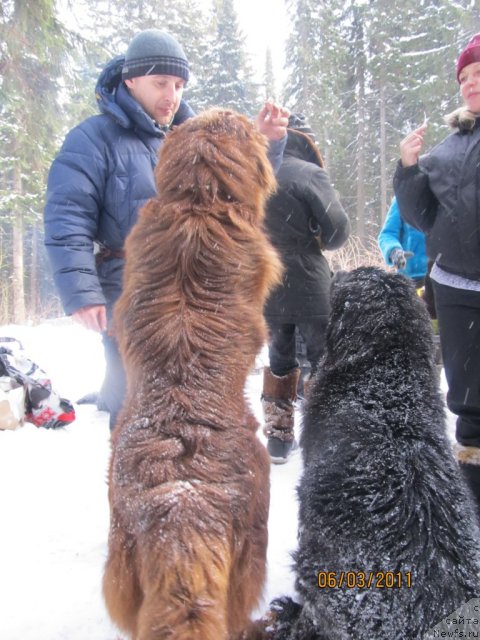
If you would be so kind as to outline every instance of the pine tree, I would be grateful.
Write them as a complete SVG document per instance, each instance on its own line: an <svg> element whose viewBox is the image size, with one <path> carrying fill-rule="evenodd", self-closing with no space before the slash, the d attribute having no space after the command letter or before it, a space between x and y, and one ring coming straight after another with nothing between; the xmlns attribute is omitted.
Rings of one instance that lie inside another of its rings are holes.
<svg viewBox="0 0 480 640"><path fill-rule="evenodd" d="M290 71L288 77L284 98L294 111L298 111L307 114L316 113L316 102L315 97L318 86L317 75L319 71L318 61L320 56L320 46L318 27L320 23L318 9L321 4L311 0L292 0L288 3L289 13L293 20L293 30L286 47L287 59L287 67Z"/></svg>
<svg viewBox="0 0 480 640"><path fill-rule="evenodd" d="M54 139L54 125L56 118L56 95L59 89L58 74L66 40L63 30L55 16L55 4L53 0L15 0L4 4L0 16L0 32L4 45L1 50L0 71L0 135L2 143L2 156L0 160L0 211L2 232L10 239L10 252L4 251L3 258L6 264L2 270L3 284L1 295L7 296L8 306L4 299L2 306L16 322L24 322L27 314L34 315L36 298L26 300L25 281L29 276L31 293L35 293L42 287L37 280L37 261L24 265L24 257L36 256L36 249L31 244L37 237L36 227L41 219L45 178Z"/></svg>
<svg viewBox="0 0 480 640"><path fill-rule="evenodd" d="M445 136L448 131L444 125L443 116L456 107L459 103L454 71L456 58L472 33L479 28L479 10L472 12L470 2L452 2L448 0L437 0L433 2L406 0L399 11L392 12L390 3L386 0L371 3L368 29L370 89L369 110L371 119L369 144L380 152L372 158L370 182L378 175L379 185L374 185L372 220L373 227L381 225L392 196L391 178L398 156L398 144L403 136L421 123L428 114L430 121L426 136L426 149Z"/></svg>
<svg viewBox="0 0 480 640"><path fill-rule="evenodd" d="M205 62L209 74L208 89L208 105L234 109L252 116L257 110L258 101L254 84L245 51L245 40L239 28L237 16L234 9L233 0L215 0L212 19L213 26L212 31L214 35L210 44L210 50Z"/></svg>
<svg viewBox="0 0 480 640"><path fill-rule="evenodd" d="M275 78L273 68L272 56L271 49L268 47L266 50L265 65L264 82L265 88L264 95L264 99L267 100L271 98L276 101L277 97L275 82Z"/></svg>
<svg viewBox="0 0 480 640"><path fill-rule="evenodd" d="M26 314L33 315L37 294L45 287L47 268L41 245L41 221L47 169L67 130L97 109L93 91L101 68L111 57L125 51L131 37L143 28L156 27L170 31L181 43L191 64L191 78L184 96L197 111L211 105L230 107L254 115L260 102L252 76L232 0L212 0L213 12L204 14L205 0L4 0L0 4L0 262L3 271L0 289L0 317L12 320L14 308L20 322L26 300ZM442 117L460 104L454 69L458 54L472 34L480 31L480 8L477 0L404 0L393 8L388 0L287 0L292 29L287 45L287 80L282 101L293 111L304 112L315 132L330 175L357 233L375 237L392 196L391 179L398 156L398 144L406 133L429 116L426 150L449 133ZM267 51L262 99L275 93L271 59ZM59 22L77 11L79 24L66 28Z"/></svg>
<svg viewBox="0 0 480 640"><path fill-rule="evenodd" d="M342 202L353 221L356 214L356 194L350 187L355 184L355 158L352 148L353 129L356 115L356 101L352 77L352 60L348 45L350 40L349 27L343 0L290 0L287 5L293 28L287 43L287 68L289 72L284 92L284 101L292 111L300 111L306 115L317 137L320 150L324 158L332 181L342 197Z"/></svg>
<svg viewBox="0 0 480 640"><path fill-rule="evenodd" d="M83 13L88 12L87 28L81 30L91 43L90 60L84 59L85 71L90 84L89 95L93 95L93 90L100 68L114 56L124 54L131 38L144 29L157 28L168 32L176 38L183 47L190 65L190 78L184 96L196 112L202 110L208 102L208 85L209 71L206 67L205 62L210 45L209 23L205 12L196 0L121 0L115 2L91 0L84 0Z"/></svg>
<svg viewBox="0 0 480 640"><path fill-rule="evenodd" d="M426 138L426 149L445 136L448 131L443 123L443 116L459 104L454 72L455 62L459 52L472 34L480 30L480 11L477 3L470 0L406 0L393 9L390 0L351 0L347 3L334 0L290 0L288 6L293 28L288 44L289 77L285 97L290 108L305 111L319 139L319 145L327 161L327 168L353 224L354 231L362 237L376 237L392 195L391 179L398 156L398 145L404 135L422 122L425 114L431 116Z"/></svg>

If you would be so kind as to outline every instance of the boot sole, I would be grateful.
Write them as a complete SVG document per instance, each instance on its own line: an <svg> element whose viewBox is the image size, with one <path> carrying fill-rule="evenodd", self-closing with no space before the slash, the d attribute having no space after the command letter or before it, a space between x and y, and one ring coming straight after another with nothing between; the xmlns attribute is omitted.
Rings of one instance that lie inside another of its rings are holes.
<svg viewBox="0 0 480 640"><path fill-rule="evenodd" d="M291 454L298 448L298 444L295 438L292 443L292 446L288 450L285 455L275 455L275 453L271 453L268 449L268 443L267 446L267 450L269 454L271 462L274 464L283 464L287 462L291 458Z"/></svg>

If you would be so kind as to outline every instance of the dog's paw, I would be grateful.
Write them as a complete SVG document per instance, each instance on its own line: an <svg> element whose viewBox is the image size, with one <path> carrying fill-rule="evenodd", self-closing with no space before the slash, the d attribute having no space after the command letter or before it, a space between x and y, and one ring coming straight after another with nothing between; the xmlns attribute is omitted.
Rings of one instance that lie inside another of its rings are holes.
<svg viewBox="0 0 480 640"><path fill-rule="evenodd" d="M302 605L296 602L289 597L281 597L273 600L270 604L270 610L269 614L270 620L269 627L273 633L272 637L276 640L287 640L290 636L291 631L293 626L297 620L302 610Z"/></svg>
<svg viewBox="0 0 480 640"><path fill-rule="evenodd" d="M239 636L235 636L234 640L276 640L276 636L274 636L270 621L270 611L265 616L251 623Z"/></svg>
<svg viewBox="0 0 480 640"><path fill-rule="evenodd" d="M294 602L291 598L285 597L281 597L272 601L268 610L264 616L251 624L236 640L288 640L292 626L297 619L302 609L301 605Z"/></svg>

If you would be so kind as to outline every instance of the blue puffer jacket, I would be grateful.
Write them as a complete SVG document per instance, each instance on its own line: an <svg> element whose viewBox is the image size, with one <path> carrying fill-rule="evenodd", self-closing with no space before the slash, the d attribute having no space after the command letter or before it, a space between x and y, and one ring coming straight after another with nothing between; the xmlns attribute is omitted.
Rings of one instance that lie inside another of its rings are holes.
<svg viewBox="0 0 480 640"><path fill-rule="evenodd" d="M378 237L378 244L386 264L392 266L390 257L393 250L397 248L413 253L413 255L407 259L406 267L398 271L413 280L424 278L427 272L427 260L425 235L421 232L402 220L396 199L394 197L388 212L382 229Z"/></svg>
<svg viewBox="0 0 480 640"><path fill-rule="evenodd" d="M143 204L155 194L154 170L160 146L165 134L130 95L120 78L124 59L121 55L113 59L101 73L96 88L96 96L101 114L89 118L69 132L58 155L53 163L48 177L47 200L44 216L45 232L45 243L53 269L54 279L66 313L70 314L86 306L106 304L109 316L113 305L121 292L123 265L123 259L119 254L97 264L94 254L95 244L115 252L120 252ZM269 157L274 167L280 166L285 140L270 145ZM177 125L195 114L183 100L172 124Z"/></svg>
<svg viewBox="0 0 480 640"><path fill-rule="evenodd" d="M120 293L123 267L123 259L119 257L107 260L95 267L94 242L115 251L122 250L126 237L136 220L139 209L155 192L153 171L156 164L158 151L165 134L130 95L121 80L123 57L117 57L108 64L99 77L96 89L96 96L101 114L89 118L69 132L58 155L52 164L48 178L47 199L44 216L45 230L45 242L53 270L55 282L67 315L89 305L106 304L109 309ZM173 123L178 124L195 114L183 101Z"/></svg>

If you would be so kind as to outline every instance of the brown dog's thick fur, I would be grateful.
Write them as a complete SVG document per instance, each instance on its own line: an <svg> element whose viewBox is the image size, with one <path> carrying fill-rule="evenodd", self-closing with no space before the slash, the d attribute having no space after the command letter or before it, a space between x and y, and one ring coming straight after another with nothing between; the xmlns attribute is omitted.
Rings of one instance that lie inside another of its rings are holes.
<svg viewBox="0 0 480 640"><path fill-rule="evenodd" d="M109 483L111 518L108 555L103 585L107 607L114 622L137 640L219 640L242 637L253 608L258 604L264 582L269 498L269 459L255 432L257 426L244 398L244 385L256 355L267 337L262 311L267 293L280 279L281 265L262 228L264 202L276 184L266 153L266 141L245 117L230 111L213 110L191 119L167 136L155 174L159 196L147 203L126 243L125 287L116 307L114 326L127 372L128 390L124 407L113 433Z"/></svg>

